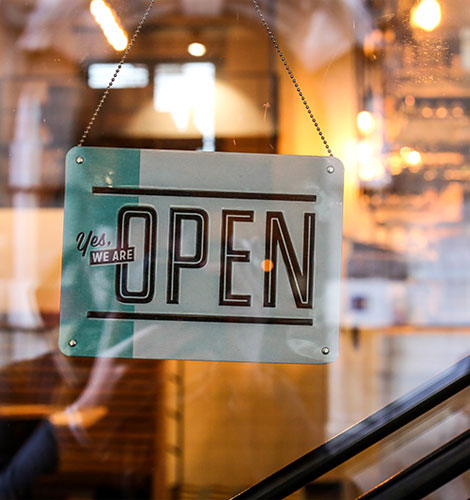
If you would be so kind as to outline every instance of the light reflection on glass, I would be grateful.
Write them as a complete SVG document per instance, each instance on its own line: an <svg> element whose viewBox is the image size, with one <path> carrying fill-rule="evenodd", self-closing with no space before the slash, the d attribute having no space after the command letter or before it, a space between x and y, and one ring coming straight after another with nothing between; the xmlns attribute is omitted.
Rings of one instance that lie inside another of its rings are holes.
<svg viewBox="0 0 470 500"><path fill-rule="evenodd" d="M119 74L114 83L112 88L142 88L147 86L149 82L149 71L146 65L138 64L124 63L121 67ZM107 87L116 69L116 65L113 63L96 63L90 65L88 69L88 86L95 89L103 89Z"/></svg>
<svg viewBox="0 0 470 500"><path fill-rule="evenodd" d="M199 63L171 64L160 64L156 67L155 76L154 108L160 112L169 112L175 125L180 132L187 130L192 119L193 123L202 136L202 149L206 151L215 151L215 67L213 63L207 62Z"/></svg>
<svg viewBox="0 0 470 500"><path fill-rule="evenodd" d="M90 11L101 28L106 38L112 47L117 51L122 51L126 48L128 41L127 35L120 25L118 18L111 8L102 0L92 0L90 4Z"/></svg>

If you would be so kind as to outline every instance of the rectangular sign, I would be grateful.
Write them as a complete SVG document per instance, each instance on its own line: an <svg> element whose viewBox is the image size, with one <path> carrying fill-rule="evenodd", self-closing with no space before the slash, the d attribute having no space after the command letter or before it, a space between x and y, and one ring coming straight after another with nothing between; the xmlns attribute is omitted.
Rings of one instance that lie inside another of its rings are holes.
<svg viewBox="0 0 470 500"><path fill-rule="evenodd" d="M75 147L67 154L60 335L59 343L62 353L73 356L87 356L298 363L326 363L335 359L338 352L340 265L342 239L343 167L337 158L228 153L184 152L105 148Z"/></svg>

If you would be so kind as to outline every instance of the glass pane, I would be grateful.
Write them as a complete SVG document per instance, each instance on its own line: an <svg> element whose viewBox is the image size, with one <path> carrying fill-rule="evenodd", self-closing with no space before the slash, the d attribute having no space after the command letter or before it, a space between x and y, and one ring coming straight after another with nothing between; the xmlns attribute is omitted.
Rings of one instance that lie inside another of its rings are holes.
<svg viewBox="0 0 470 500"><path fill-rule="evenodd" d="M470 11L467 0L333 0L326 2L283 0L258 2L286 60L280 59L252 3L232 0L162 0L156 1L90 130L84 145L126 148L327 156L324 139L345 166L342 259L340 356L329 366L314 365L67 358L58 351L58 339L66 151L78 143L148 4L147 0L28 1L4 0L0 28L0 498L227 498L256 482L449 367L470 352ZM416 424L391 437L312 486L296 493L292 498L353 498L453 437L468 424L467 391ZM468 473L435 492L430 499L470 497ZM325 139L320 137L307 110L314 114ZM105 284L83 291L100 295ZM240 189L249 186L249 179L239 179Z"/></svg>
<svg viewBox="0 0 470 500"><path fill-rule="evenodd" d="M368 491L397 473L406 468L445 444L467 430L470 422L469 405L470 390L468 388L409 425L405 426L382 441L335 470L322 479L317 481L321 485L322 481L345 484L354 489L354 495L347 495L343 498L353 498ZM426 497L433 500L464 497L469 485L470 474L467 472ZM315 490L315 482L310 489Z"/></svg>

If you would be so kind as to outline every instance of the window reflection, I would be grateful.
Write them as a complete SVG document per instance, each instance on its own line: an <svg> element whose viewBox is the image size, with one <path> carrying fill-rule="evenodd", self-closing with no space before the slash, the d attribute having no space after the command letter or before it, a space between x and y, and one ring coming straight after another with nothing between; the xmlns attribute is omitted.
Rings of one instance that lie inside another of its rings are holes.
<svg viewBox="0 0 470 500"><path fill-rule="evenodd" d="M149 82L149 70L145 65L137 64L124 63L120 69L119 78L113 83L113 88L139 88L146 87ZM94 89L105 89L108 85L116 69L116 65L113 63L96 63L90 65L88 69L88 85Z"/></svg>
<svg viewBox="0 0 470 500"><path fill-rule="evenodd" d="M202 150L209 151L215 151L215 67L213 63L201 62L202 63L168 64L161 64L156 67L155 72L154 106L156 111L170 113L173 122L179 132L187 132L191 120L202 136Z"/></svg>

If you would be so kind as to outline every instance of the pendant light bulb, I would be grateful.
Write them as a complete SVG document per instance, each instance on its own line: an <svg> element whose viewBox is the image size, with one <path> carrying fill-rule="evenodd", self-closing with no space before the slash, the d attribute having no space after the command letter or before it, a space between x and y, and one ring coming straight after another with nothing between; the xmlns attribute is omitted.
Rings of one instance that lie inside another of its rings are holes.
<svg viewBox="0 0 470 500"><path fill-rule="evenodd" d="M195 57L202 57L206 52L206 47L204 44L196 42L192 42L194 43L189 44L187 49L189 54Z"/></svg>
<svg viewBox="0 0 470 500"><path fill-rule="evenodd" d="M104 0L92 0L90 3L90 11L101 28L109 44L118 52L126 49L128 43L128 39L126 33L120 25L118 18L114 12Z"/></svg>
<svg viewBox="0 0 470 500"><path fill-rule="evenodd" d="M375 127L375 121L374 117L370 112L366 111L362 111L358 113L356 120L357 126L362 135L368 135L372 133Z"/></svg>
<svg viewBox="0 0 470 500"><path fill-rule="evenodd" d="M411 12L411 25L414 27L420 28L428 32L433 31L440 23L442 18L440 5L437 0L421 0L419 4L414 7Z"/></svg>

